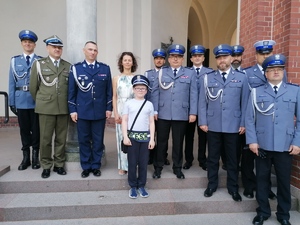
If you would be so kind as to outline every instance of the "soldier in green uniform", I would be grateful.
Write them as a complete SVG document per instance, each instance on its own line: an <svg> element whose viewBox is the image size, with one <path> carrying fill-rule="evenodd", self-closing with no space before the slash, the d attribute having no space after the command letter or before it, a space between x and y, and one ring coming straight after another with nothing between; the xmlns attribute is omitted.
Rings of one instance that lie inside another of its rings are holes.
<svg viewBox="0 0 300 225"><path fill-rule="evenodd" d="M42 178L48 178L50 175L50 168L54 165L53 171L61 175L67 174L64 168L65 156L65 150L67 131L69 116L67 99L68 87L68 78L71 64L61 58L63 47L63 42L58 36L54 35L44 40L49 55L48 57L39 59L34 62L32 67L29 90L36 103L35 112L39 114L40 130L40 161L43 169ZM52 139L54 133L54 153L52 159Z"/></svg>

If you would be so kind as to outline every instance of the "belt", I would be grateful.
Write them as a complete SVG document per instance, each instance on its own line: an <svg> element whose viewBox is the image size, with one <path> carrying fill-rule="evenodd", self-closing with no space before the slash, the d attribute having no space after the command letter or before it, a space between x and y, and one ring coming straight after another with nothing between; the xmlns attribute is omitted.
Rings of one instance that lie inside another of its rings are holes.
<svg viewBox="0 0 300 225"><path fill-rule="evenodd" d="M25 91L29 91L29 86L27 85L25 85L21 87L16 87L16 90Z"/></svg>

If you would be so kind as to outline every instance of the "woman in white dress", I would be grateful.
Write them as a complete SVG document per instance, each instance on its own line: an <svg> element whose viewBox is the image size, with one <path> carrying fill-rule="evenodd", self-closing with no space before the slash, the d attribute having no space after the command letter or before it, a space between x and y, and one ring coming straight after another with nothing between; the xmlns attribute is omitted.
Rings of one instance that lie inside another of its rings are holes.
<svg viewBox="0 0 300 225"><path fill-rule="evenodd" d="M122 111L124 103L129 99L131 99L134 97L133 92L131 81L137 68L137 62L135 56L130 52L123 52L119 58L118 63L118 67L121 74L113 77L113 107L114 115L116 126L116 138L117 142L118 160L118 164L119 174L122 175L126 174L128 170L127 154L124 154L121 150L121 142L123 138L121 126L122 120Z"/></svg>

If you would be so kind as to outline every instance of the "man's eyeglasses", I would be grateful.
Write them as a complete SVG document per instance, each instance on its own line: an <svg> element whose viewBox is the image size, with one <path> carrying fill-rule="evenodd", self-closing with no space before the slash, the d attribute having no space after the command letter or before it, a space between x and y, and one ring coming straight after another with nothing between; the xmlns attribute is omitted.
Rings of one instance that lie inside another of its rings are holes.
<svg viewBox="0 0 300 225"><path fill-rule="evenodd" d="M139 88L135 87L134 90L139 91L146 91L148 89L146 88Z"/></svg>
<svg viewBox="0 0 300 225"><path fill-rule="evenodd" d="M275 72L280 72L284 70L284 68L274 68L270 69L267 69L266 72L274 73Z"/></svg>

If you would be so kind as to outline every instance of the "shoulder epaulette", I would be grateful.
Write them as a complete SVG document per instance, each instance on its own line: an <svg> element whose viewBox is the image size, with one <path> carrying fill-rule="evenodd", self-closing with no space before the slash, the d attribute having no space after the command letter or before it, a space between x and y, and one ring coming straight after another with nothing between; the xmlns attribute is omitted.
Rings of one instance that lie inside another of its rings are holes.
<svg viewBox="0 0 300 225"><path fill-rule="evenodd" d="M165 68L169 68L169 66L162 66L161 69Z"/></svg>
<svg viewBox="0 0 300 225"><path fill-rule="evenodd" d="M82 62L78 62L73 65L76 66L82 64Z"/></svg>
<svg viewBox="0 0 300 225"><path fill-rule="evenodd" d="M22 55L17 55L15 56L11 57L13 58L17 58L21 56Z"/></svg>
<svg viewBox="0 0 300 225"><path fill-rule="evenodd" d="M213 70L209 72L206 74L210 74L215 72L215 70Z"/></svg>
<svg viewBox="0 0 300 225"><path fill-rule="evenodd" d="M108 65L102 62L97 62L102 65L108 66Z"/></svg>
<svg viewBox="0 0 300 225"><path fill-rule="evenodd" d="M248 66L250 67L243 68L243 70L246 70L251 68L253 66Z"/></svg>
<svg viewBox="0 0 300 225"><path fill-rule="evenodd" d="M286 84L295 86L299 87L299 85L294 83L289 83L289 82Z"/></svg>
<svg viewBox="0 0 300 225"><path fill-rule="evenodd" d="M184 67L184 68L192 70L194 70L194 68L192 67Z"/></svg>
<svg viewBox="0 0 300 225"><path fill-rule="evenodd" d="M144 72L150 72L154 69L150 69L146 71Z"/></svg>

